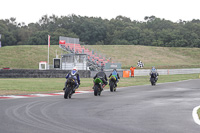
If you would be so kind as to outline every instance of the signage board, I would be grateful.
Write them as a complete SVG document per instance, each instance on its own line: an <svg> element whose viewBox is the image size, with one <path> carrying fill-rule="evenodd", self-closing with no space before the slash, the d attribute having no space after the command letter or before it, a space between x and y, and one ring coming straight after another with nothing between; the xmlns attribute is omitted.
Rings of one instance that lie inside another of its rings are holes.
<svg viewBox="0 0 200 133"><path fill-rule="evenodd" d="M54 68L61 68L61 59L59 58L54 58L53 60L53 64Z"/></svg>

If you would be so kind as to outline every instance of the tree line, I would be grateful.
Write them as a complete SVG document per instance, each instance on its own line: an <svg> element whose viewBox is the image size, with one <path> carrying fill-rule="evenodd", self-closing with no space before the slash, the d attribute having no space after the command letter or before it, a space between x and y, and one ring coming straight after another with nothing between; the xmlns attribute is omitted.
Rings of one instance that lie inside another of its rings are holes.
<svg viewBox="0 0 200 133"><path fill-rule="evenodd" d="M144 21L136 21L124 16L118 16L110 20L99 17L93 17L81 16L73 14L72 15L64 16L59 17L55 15L47 16L49 15L44 15L40 18L38 22L25 25L25 23L17 23L16 18L4 19L6 20L0 19L0 28L1 40L2 46L21 45L47 45L48 40L47 35L51 35L51 45L57 45L59 42L59 36L64 36L68 37L79 38L82 43L90 45L142 45L151 46L174 47L200 47L200 19L194 19L190 21L186 21L180 20L176 22L155 17L156 16L148 16L144 17Z"/></svg>

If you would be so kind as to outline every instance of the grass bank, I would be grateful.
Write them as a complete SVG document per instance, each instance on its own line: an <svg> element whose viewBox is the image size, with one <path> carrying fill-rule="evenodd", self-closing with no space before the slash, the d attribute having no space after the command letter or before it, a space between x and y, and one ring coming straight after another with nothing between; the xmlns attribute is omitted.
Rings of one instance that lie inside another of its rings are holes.
<svg viewBox="0 0 200 133"><path fill-rule="evenodd" d="M44 93L61 92L64 86L66 79L62 78L14 78L16 79L10 78L4 78L0 79L0 95L22 94ZM119 87L135 86L140 85L150 85L149 78L149 76L137 76L133 78L121 78L119 83L118 86ZM160 75L159 78L158 83L173 82L178 81L191 79L195 79L199 78L199 74L189 74L185 75ZM92 90L93 83L93 79L91 78L82 78L81 80L81 84L79 90ZM107 89L109 88L107 85L105 89Z"/></svg>
<svg viewBox="0 0 200 133"><path fill-rule="evenodd" d="M156 68L164 68L168 69L173 68L200 68L200 48L189 48L167 47L157 47L149 46L129 45L85 45L85 47L95 51L95 52L100 53L108 58L111 58L112 61L121 63L123 69L129 69L131 65L135 66L140 59L144 64L144 68L148 69L152 66L156 66ZM9 67L12 69L38 69L39 63L41 61L47 61L48 50L48 46L42 45L21 45L17 46L7 46L0 48L0 69L5 67ZM67 53L60 49L58 45L51 45L50 48L50 59L49 57L50 64L53 64L53 60L56 56L56 50L59 57L63 53Z"/></svg>
<svg viewBox="0 0 200 133"><path fill-rule="evenodd" d="M134 66L138 65L137 64L138 60L140 60L145 64L144 68L149 68L153 66L155 66L158 68L166 68L170 69L179 68L199 68L200 66L200 48L195 48L165 47L144 46L134 45L86 45L85 47L91 50L97 51L100 53L104 54L106 57L111 58L112 61L122 63L122 68L126 69L133 65Z"/></svg>
<svg viewBox="0 0 200 133"><path fill-rule="evenodd" d="M48 46L42 45L24 45L20 46L7 46L0 48L0 69L3 68L8 67L12 69L39 69L39 62L42 61L47 61L48 59ZM51 45L49 49L49 55L50 55L49 59L49 63L52 64L53 64L53 58L56 58L56 51L59 56L59 58L62 53L67 53L60 49L58 45Z"/></svg>

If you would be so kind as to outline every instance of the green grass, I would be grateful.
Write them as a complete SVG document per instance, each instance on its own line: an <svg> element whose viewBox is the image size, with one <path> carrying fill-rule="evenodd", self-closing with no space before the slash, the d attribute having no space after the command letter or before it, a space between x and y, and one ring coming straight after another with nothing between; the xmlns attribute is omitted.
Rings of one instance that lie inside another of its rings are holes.
<svg viewBox="0 0 200 133"><path fill-rule="evenodd" d="M15 79L11 78L1 78L0 81L0 95L22 94L42 93L48 93L57 92L61 92L64 86L66 79L62 78L19 78ZM149 78L149 76L137 76L133 78L121 78L119 83L118 86L119 87L135 86L140 85L150 85ZM189 74L185 75L160 75L159 78L158 83L173 82L183 80L191 79L195 79L199 78L199 74ZM81 80L81 84L79 90L92 90L93 83L93 79L91 78L82 78ZM106 86L105 89L108 89L109 87L110 86Z"/></svg>
<svg viewBox="0 0 200 133"><path fill-rule="evenodd" d="M175 68L200 68L200 48L188 48L166 47L157 47L149 46L129 45L84 45L91 50L95 50L95 52L100 53L107 58L111 58L112 61L121 63L123 69L129 69L131 65L136 66L139 59L145 64L144 68L148 68L148 70L151 66L155 66L158 68L168 68L166 69ZM42 45L22 45L20 46L8 46L0 48L0 68L9 67L12 69L38 69L39 63L41 61L47 61L48 51L48 46ZM53 60L56 56L56 49L60 58L61 53L65 53L59 47L58 45L51 45L50 50L50 64L53 64Z"/></svg>
<svg viewBox="0 0 200 133"><path fill-rule="evenodd" d="M0 68L10 67L12 69L39 69L39 62L42 61L48 61L48 46L42 45L24 45L20 46L8 46L0 48ZM50 56L49 59L49 63L52 64L53 64L53 58L56 58L56 49L58 54L60 58L61 53L66 53L60 49L58 45L51 45L49 49Z"/></svg>
<svg viewBox="0 0 200 133"><path fill-rule="evenodd" d="M197 113L200 120L200 107L197 111Z"/></svg>
<svg viewBox="0 0 200 133"><path fill-rule="evenodd" d="M151 66L155 66L158 68L195 68L200 67L200 48L188 48L168 47L159 47L149 46L129 45L86 45L85 47L91 50L98 51L98 53L101 53L107 57L112 59L112 61L122 63L122 68L128 69L131 65L136 66L138 61L139 60L140 60L144 63L145 67L143 68L150 68Z"/></svg>

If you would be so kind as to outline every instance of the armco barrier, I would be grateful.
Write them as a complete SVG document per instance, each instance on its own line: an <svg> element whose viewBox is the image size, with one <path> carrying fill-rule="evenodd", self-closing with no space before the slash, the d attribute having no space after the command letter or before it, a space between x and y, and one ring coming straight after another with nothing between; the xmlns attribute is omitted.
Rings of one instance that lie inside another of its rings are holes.
<svg viewBox="0 0 200 133"><path fill-rule="evenodd" d="M46 70L28 69L12 69L8 70L0 69L0 78L64 78L69 71L70 73L70 70ZM159 75L163 75L182 74L188 74L199 73L200 75L200 68L192 68L190 69L159 69L157 70L159 74ZM99 71L78 70L80 71L78 71L81 78L91 78L95 76L95 74ZM150 71L150 69L135 69L134 74L136 76L145 76L149 75ZM123 77L123 71L127 71L131 72L128 70L122 70L124 69L118 70L119 77ZM109 76L112 71L113 70L109 70L105 71L106 75Z"/></svg>
<svg viewBox="0 0 200 133"><path fill-rule="evenodd" d="M6 70L0 69L0 78L65 78L65 77L70 70L45 70L29 69L14 69ZM90 71L86 70L79 70L78 73L79 71L80 78L89 78L91 74L90 75Z"/></svg>
<svg viewBox="0 0 200 133"><path fill-rule="evenodd" d="M182 74L189 74L200 73L200 68L190 68L186 69L157 69L157 71L159 74L160 75L167 75ZM150 69L135 69L134 73L136 77L137 76L144 76L149 75L150 71Z"/></svg>
<svg viewBox="0 0 200 133"><path fill-rule="evenodd" d="M160 76L161 75L167 75L182 74L192 74L197 73L197 74L199 73L200 75L200 68L189 68L191 69L187 68L189 69L157 69L157 70ZM150 72L150 69L143 69L139 68L138 70L137 67L134 71L134 76L148 76ZM123 73L124 71L128 71L130 72L130 70L128 69L119 69L121 70L117 70L120 77L123 77ZM109 76L110 74L111 72L112 74L112 69L108 70L105 70L106 75ZM91 71L91 76L89 77L94 77L95 75L98 71ZM130 73L128 74L130 75Z"/></svg>

